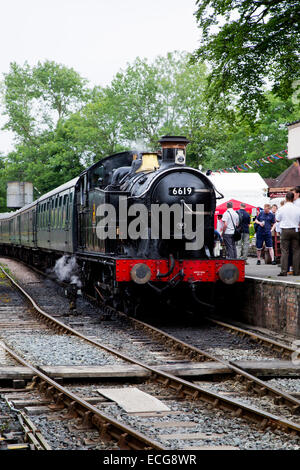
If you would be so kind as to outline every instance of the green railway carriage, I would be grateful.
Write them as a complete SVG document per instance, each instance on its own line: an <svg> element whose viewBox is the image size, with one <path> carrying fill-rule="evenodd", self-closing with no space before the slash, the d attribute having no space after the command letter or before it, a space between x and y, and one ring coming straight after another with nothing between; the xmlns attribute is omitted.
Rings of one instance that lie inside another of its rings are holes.
<svg viewBox="0 0 300 470"><path fill-rule="evenodd" d="M15 212L0 214L0 244L17 246L32 247L36 247L35 221L36 207L38 203L34 202Z"/></svg>
<svg viewBox="0 0 300 470"><path fill-rule="evenodd" d="M31 264L49 266L53 265L56 259L62 255L76 253L87 259L94 259L95 255L101 256L113 251L113 248L108 240L100 240L96 234L96 210L99 204L106 202L112 202L113 192L106 190L112 179L113 174L119 167L128 166L132 163L134 152L122 152L103 159L86 170L79 176L43 195L35 201L14 212L0 214L0 252L20 258ZM118 190L115 197L118 197Z"/></svg>
<svg viewBox="0 0 300 470"><path fill-rule="evenodd" d="M75 248L74 216L75 192L75 187L78 177L68 182L42 196L37 202L36 227L37 248L49 251L57 251L61 253L73 253Z"/></svg>
<svg viewBox="0 0 300 470"><path fill-rule="evenodd" d="M47 265L52 258L53 262L57 256L65 253L72 254L74 251L74 246L76 235L73 228L74 224L75 186L79 178L75 178L44 195L32 203L23 207L15 212L0 214L0 246L2 253L20 258L27 262L39 265L41 260L45 259Z"/></svg>

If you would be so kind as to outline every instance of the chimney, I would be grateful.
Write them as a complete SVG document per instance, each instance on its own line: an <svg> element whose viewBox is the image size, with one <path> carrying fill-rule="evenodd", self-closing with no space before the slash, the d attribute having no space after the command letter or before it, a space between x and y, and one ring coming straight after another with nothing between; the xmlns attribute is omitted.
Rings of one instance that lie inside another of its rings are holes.
<svg viewBox="0 0 300 470"><path fill-rule="evenodd" d="M180 136L163 136L159 142L162 147L162 163L168 164L172 164L185 165L186 159L186 147L190 141L184 137Z"/></svg>

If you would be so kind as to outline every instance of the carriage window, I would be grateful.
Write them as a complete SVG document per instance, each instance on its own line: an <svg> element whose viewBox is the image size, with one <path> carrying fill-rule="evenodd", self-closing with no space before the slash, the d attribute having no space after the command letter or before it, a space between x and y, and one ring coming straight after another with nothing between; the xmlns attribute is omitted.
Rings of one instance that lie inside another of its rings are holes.
<svg viewBox="0 0 300 470"><path fill-rule="evenodd" d="M85 174L82 178L80 184L80 204L83 206L85 206L86 202L86 198L87 180L87 174Z"/></svg>
<svg viewBox="0 0 300 470"><path fill-rule="evenodd" d="M68 205L69 200L69 196L66 194L64 197L64 204L65 208L64 210L65 218L65 222L64 224L65 226L68 221L69 217L69 203Z"/></svg>
<svg viewBox="0 0 300 470"><path fill-rule="evenodd" d="M59 204L58 202L59 207L58 212L58 227L61 227L62 225L62 211L63 213L62 208L62 196L60 196L59 199Z"/></svg>
<svg viewBox="0 0 300 470"><path fill-rule="evenodd" d="M63 197L62 204L63 208L62 206L62 226L64 229L66 222L66 211L67 201L67 197L68 197L66 193Z"/></svg>
<svg viewBox="0 0 300 470"><path fill-rule="evenodd" d="M55 215L54 208L54 204L55 202L53 198L51 201L51 218L50 216L51 223L52 228L54 225Z"/></svg>
<svg viewBox="0 0 300 470"><path fill-rule="evenodd" d="M50 209L49 211L50 207L50 201L48 201L46 205L46 227L49 223L49 221Z"/></svg>
<svg viewBox="0 0 300 470"><path fill-rule="evenodd" d="M45 227L45 202L42 206L42 213L43 211L42 216L42 226Z"/></svg>

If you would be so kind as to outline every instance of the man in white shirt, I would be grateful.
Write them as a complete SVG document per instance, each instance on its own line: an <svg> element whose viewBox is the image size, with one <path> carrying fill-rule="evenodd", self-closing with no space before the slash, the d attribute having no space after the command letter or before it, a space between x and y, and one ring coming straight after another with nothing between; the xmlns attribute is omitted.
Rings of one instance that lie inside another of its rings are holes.
<svg viewBox="0 0 300 470"><path fill-rule="evenodd" d="M288 269L289 248L292 247L293 261L293 275L300 275L300 252L299 237L300 213L300 208L293 204L294 195L292 191L286 194L286 203L277 211L276 218L280 225L281 235L280 239L281 247L281 271L277 276L286 276Z"/></svg>
<svg viewBox="0 0 300 470"><path fill-rule="evenodd" d="M278 209L275 214L276 224L275 229L276 233L280 236L281 231L280 226L280 222L277 221L277 217L278 211L279 209ZM281 200L280 203L280 208L284 205L286 201L285 200Z"/></svg>
<svg viewBox="0 0 300 470"><path fill-rule="evenodd" d="M294 195L294 201L293 201L296 206L299 207L300 207L300 186L296 186L296 187L292 189L292 191Z"/></svg>
<svg viewBox="0 0 300 470"><path fill-rule="evenodd" d="M233 236L234 236L235 229L239 224L239 217L237 213L233 209L233 204L229 201L227 204L227 211L223 215L222 220L224 223L221 236L222 235L226 248L227 258L236 259L237 257L236 243Z"/></svg>

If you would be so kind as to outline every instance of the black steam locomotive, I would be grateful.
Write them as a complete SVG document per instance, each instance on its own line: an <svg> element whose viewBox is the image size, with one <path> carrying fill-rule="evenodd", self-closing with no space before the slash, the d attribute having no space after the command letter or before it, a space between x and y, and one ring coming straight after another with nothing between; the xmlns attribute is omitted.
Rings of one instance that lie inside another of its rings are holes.
<svg viewBox="0 0 300 470"><path fill-rule="evenodd" d="M27 263L43 268L53 267L56 261L63 256L75 257L80 270L83 289L103 302L125 308L130 300L135 299L135 305L142 305L146 298L153 298L154 293L169 299L181 295L181 288L188 289L201 302L198 294L203 286L213 285L220 280L227 284L244 281L244 261L219 258L214 256L214 214L216 203L216 191L209 179L199 170L186 166L186 147L189 141L183 137L164 136L160 141L163 150L159 153L127 151L109 156L91 166L78 177L44 195L32 203L15 212L0 215L0 249L2 254L19 258Z"/></svg>

